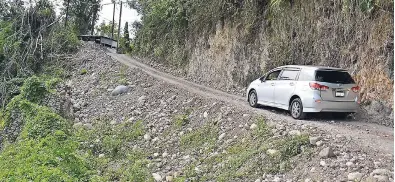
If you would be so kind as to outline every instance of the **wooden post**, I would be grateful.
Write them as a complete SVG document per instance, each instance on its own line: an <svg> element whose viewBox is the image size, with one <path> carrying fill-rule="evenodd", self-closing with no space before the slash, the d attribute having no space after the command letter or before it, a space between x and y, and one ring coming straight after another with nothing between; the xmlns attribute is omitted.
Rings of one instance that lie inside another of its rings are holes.
<svg viewBox="0 0 395 182"><path fill-rule="evenodd" d="M65 27L67 27L68 15L69 8L70 0L67 0L66 14L65 21Z"/></svg>
<svg viewBox="0 0 395 182"><path fill-rule="evenodd" d="M114 0L113 12L113 16L112 27L112 33L111 38L114 39L114 30L115 16L115 5L116 5Z"/></svg>
<svg viewBox="0 0 395 182"><path fill-rule="evenodd" d="M117 48L117 52L119 52L120 42L120 36L121 22L122 8L122 0L120 3L120 9L119 18L118 33Z"/></svg>

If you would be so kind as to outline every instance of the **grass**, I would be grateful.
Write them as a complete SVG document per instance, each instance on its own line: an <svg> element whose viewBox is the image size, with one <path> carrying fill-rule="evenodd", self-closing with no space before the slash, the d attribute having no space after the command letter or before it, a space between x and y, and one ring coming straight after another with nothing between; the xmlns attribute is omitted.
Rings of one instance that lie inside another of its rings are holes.
<svg viewBox="0 0 395 182"><path fill-rule="evenodd" d="M199 177L199 180L207 181L240 181L245 180L245 177L252 178L259 178L259 175L266 173L267 174L276 174L285 172L293 167L292 158L298 155L310 155L309 150L301 151L302 146L307 149L309 141L307 135L295 136L288 136L280 138L272 138L273 134L270 127L266 124L265 119L261 118L257 120L258 127L250 133L247 133L244 137L244 142L240 139L225 149L226 153L220 153L216 155L201 159L198 162L191 164L184 169L184 178L194 178ZM210 137L210 132L206 125L200 129L192 132L181 141L188 141L188 147L197 147L201 146L205 143L210 143ZM201 176L194 171L194 167L198 164L201 166L205 166L205 168L201 169L205 175ZM268 149L273 149L278 151L278 154L271 156L266 154ZM206 173L211 173L213 176L207 176ZM202 133L206 133L206 135L202 135Z"/></svg>
<svg viewBox="0 0 395 182"><path fill-rule="evenodd" d="M21 125L22 131L20 135L9 137L5 137L0 155L0 179L11 181L62 181L66 182L79 181L153 181L151 174L147 166L148 162L146 152L131 147L130 143L135 142L144 135L145 131L143 121L113 125L106 119L99 119L93 122L93 128L89 129L82 127L77 129L73 129L70 122L60 116L47 107L40 105L41 100L46 94L51 93L51 88L55 83L34 77L27 80L22 87L21 94L13 98L7 105L5 109L1 111L0 122L2 129L6 130L13 129L10 126L17 122Z"/></svg>
<svg viewBox="0 0 395 182"><path fill-rule="evenodd" d="M198 148L205 147L212 148L217 140L218 136L218 127L212 124L205 124L200 128L192 131L182 136L180 140L180 146L185 149L192 149L196 150Z"/></svg>
<svg viewBox="0 0 395 182"><path fill-rule="evenodd" d="M84 68L80 70L80 75L84 75L87 74L88 70L87 72L87 69Z"/></svg>

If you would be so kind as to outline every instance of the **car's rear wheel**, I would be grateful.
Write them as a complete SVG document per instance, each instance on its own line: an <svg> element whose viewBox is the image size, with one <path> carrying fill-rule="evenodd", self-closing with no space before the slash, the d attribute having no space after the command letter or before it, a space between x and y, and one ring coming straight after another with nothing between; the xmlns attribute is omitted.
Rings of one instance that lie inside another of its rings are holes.
<svg viewBox="0 0 395 182"><path fill-rule="evenodd" d="M306 113L303 112L303 106L302 102L300 98L295 98L291 103L290 107L290 111L291 115L294 119L304 119L306 117Z"/></svg>
<svg viewBox="0 0 395 182"><path fill-rule="evenodd" d="M257 99L257 95L255 90L253 90L249 92L248 100L249 104L251 107L256 107L254 108L258 107Z"/></svg>

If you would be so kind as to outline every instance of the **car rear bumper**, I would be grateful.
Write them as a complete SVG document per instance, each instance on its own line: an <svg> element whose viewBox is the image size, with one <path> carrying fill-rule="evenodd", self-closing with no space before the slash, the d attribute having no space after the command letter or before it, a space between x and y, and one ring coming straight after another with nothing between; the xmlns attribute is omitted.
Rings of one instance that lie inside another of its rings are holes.
<svg viewBox="0 0 395 182"><path fill-rule="evenodd" d="M357 102L353 101L344 101L340 102L332 101L324 101L316 102L314 101L310 104L309 105L313 107L307 107L303 108L303 111L306 112L357 112L358 104Z"/></svg>

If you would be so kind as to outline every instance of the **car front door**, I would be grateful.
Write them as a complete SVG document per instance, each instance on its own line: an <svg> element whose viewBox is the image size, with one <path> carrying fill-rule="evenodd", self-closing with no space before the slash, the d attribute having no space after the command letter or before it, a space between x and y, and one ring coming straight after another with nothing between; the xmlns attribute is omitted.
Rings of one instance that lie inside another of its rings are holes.
<svg viewBox="0 0 395 182"><path fill-rule="evenodd" d="M285 68L281 73L275 86L274 95L274 102L278 107L283 108L288 108L289 103L288 103L295 89L296 83L300 70L291 68Z"/></svg>
<svg viewBox="0 0 395 182"><path fill-rule="evenodd" d="M264 105L270 105L274 103L274 88L281 70L275 70L270 72L269 72L265 78L263 79L262 80L258 87L257 93L258 97L258 102L263 104Z"/></svg>

